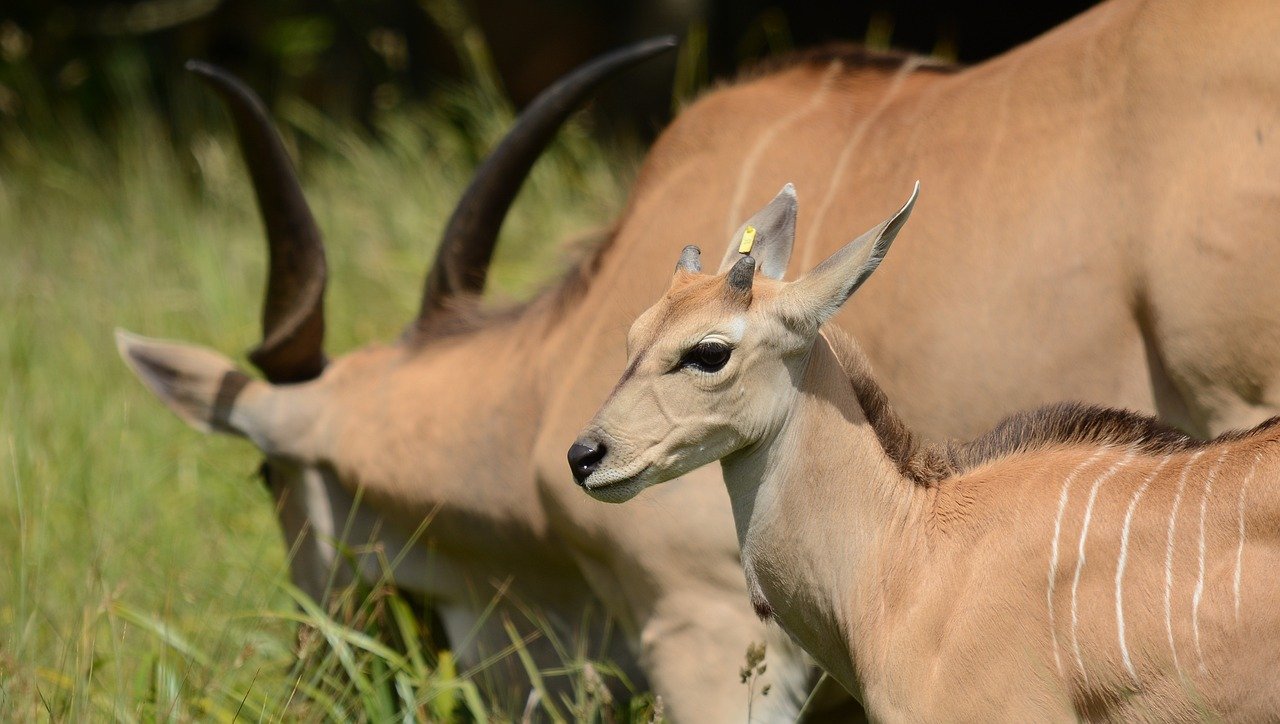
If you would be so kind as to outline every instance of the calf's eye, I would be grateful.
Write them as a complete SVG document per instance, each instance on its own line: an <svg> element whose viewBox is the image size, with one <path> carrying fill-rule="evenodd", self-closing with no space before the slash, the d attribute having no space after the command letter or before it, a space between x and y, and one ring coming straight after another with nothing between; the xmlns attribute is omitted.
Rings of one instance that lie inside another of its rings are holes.
<svg viewBox="0 0 1280 724"><path fill-rule="evenodd" d="M681 361L681 367L691 367L706 372L715 372L723 368L729 360L732 351L729 345L719 342L710 341L699 343L685 354Z"/></svg>

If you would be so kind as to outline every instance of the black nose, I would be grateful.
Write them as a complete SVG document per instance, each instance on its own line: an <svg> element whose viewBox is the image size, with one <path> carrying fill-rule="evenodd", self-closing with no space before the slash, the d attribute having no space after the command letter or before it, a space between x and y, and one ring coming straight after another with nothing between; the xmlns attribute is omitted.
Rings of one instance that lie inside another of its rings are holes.
<svg viewBox="0 0 1280 724"><path fill-rule="evenodd" d="M584 482L598 466L607 453L607 447L602 443L588 439L584 439L575 442L569 449L567 458L573 475L579 485L583 485Z"/></svg>

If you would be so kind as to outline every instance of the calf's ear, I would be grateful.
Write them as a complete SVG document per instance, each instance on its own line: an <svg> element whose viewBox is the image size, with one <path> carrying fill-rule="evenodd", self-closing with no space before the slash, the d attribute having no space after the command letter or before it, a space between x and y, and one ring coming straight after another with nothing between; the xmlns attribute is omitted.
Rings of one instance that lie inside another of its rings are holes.
<svg viewBox="0 0 1280 724"><path fill-rule="evenodd" d="M797 201L794 186L788 182L773 200L742 225L730 240L718 272L722 274L732 267L745 253L755 258L757 271L767 277L781 281L785 273L795 239L797 208Z"/></svg>
<svg viewBox="0 0 1280 724"><path fill-rule="evenodd" d="M801 278L785 287L778 300L782 312L790 321L815 334L820 326L833 316L846 301L879 266L889 248L910 215L919 193L918 180L909 198L896 213L833 254Z"/></svg>

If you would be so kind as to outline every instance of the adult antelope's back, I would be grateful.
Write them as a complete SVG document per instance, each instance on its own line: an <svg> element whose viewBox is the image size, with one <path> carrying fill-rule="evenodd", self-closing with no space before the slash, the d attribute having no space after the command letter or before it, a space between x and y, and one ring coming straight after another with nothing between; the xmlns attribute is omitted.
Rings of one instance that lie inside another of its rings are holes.
<svg viewBox="0 0 1280 724"><path fill-rule="evenodd" d="M677 720L741 720L747 702L736 673L746 644L770 637L772 693L753 710L768 716L793 711L809 671L748 607L729 507L714 485L666 486L627 509L604 506L579 493L565 468L564 449L622 372L625 326L665 287L671 260L687 242L726 237L746 211L764 202L788 179L815 191L797 229L796 264L806 268L832 251L845 232L866 227L916 177L930 189L886 267L834 321L859 337L906 422L930 437L975 435L1011 411L1074 398L1158 413L1195 434L1252 425L1279 410L1280 331L1280 147L1272 136L1280 120L1280 8L1267 0L1112 1L997 59L968 69L944 68L915 57L817 51L710 93L683 111L652 149L611 239L564 282L522 310L485 320L443 304L433 323L389 346L364 349L335 359L318 379L295 385L249 385L238 399L260 401L254 440L273 454L272 479L297 470L321 500L349 500L353 490L409 531L440 505L427 534L440 564L403 563L400 573L418 586L511 577L524 600L571 621L580 606L602 604L618 621L634 656ZM221 359L193 354L170 358L171 379L209 381L192 395L213 399L220 380L244 384ZM292 520L340 513L294 505ZM210 404L234 424L247 410ZM719 471L705 467L689 476L716 480Z"/></svg>

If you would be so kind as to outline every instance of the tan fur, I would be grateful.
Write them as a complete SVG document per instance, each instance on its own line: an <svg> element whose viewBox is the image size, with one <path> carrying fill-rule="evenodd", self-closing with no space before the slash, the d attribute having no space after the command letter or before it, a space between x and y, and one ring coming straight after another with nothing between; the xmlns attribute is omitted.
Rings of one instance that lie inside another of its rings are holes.
<svg viewBox="0 0 1280 724"><path fill-rule="evenodd" d="M338 358L316 382L275 388L267 403L289 435L272 434L282 454L357 491L406 536L434 511L425 541L449 561L450 579L425 593L475 613L509 579L511 594L562 622L579 621L583 606L605 606L626 637L611 653L657 690L676 721L742 721L747 704L736 674L747 643L769 639L772 694L753 708L759 718L786 721L802 699L810 670L779 635L756 622L746 597L731 517L713 467L689 473L692 483L655 490L625 509L599 505L576 490L564 466L565 448L626 367L622 341L628 322L661 292L683 244L720 242L739 220L730 209L738 196L744 211L766 200L785 181L834 193L820 229L803 216L795 258L818 260L894 201L915 177L923 179L929 195L883 271L836 320L859 337L903 419L925 439L976 435L1011 411L1069 398L1150 411L1198 435L1254 424L1278 411L1280 256L1275 254L1280 193L1280 104L1280 8L1267 0L1144 3L1112 1L997 59L956 73L909 72L885 103L896 68L825 62L788 66L708 94L684 111L651 151L611 241L586 280L549 299L492 320L469 317L438 339L365 349ZM857 128L866 128L833 187L836 158Z"/></svg>
<svg viewBox="0 0 1280 724"><path fill-rule="evenodd" d="M751 299L727 295L726 278L679 274L665 297L632 328L633 373L620 383L583 435L608 445L603 463L583 484L594 497L617 503L709 460L721 457L752 599L760 614L776 620L879 720L1031 720L1099 719L1164 721L1227 717L1260 721L1280 712L1280 617L1274 575L1280 563L1280 499L1269 486L1244 487L1280 473L1280 430L1275 421L1202 443L1137 414L1069 405L1013 417L973 443L918 448L885 399L859 349L834 327L804 346L788 320L795 288L758 279ZM713 373L670 366L696 345L731 328L745 329L724 369Z"/></svg>
<svg viewBox="0 0 1280 724"><path fill-rule="evenodd" d="M1151 455L1178 453L1242 438L1280 424L1280 416L1270 418L1252 429L1226 432L1209 441L1196 438L1160 422L1154 417L1126 410L1071 402L1053 404L1011 415L977 438L964 442L928 443L912 432L890 404L887 396L873 377L865 354L854 344L832 344L847 371L855 396L880 444L904 476L917 484L930 485L1009 455L1064 445L1102 445L1131 447Z"/></svg>

